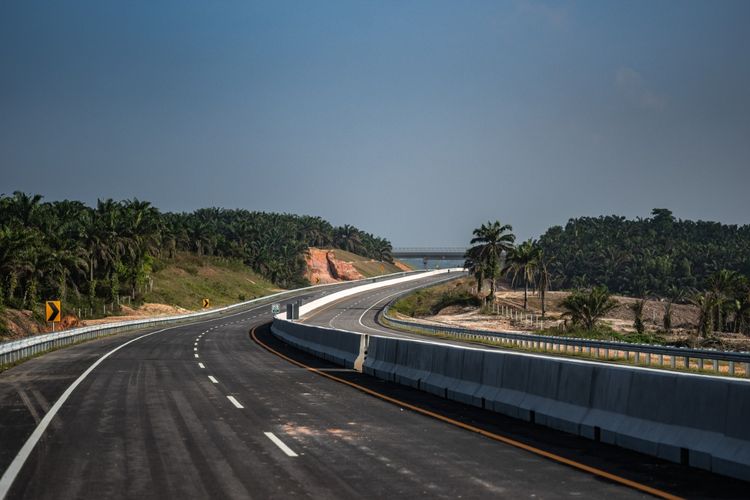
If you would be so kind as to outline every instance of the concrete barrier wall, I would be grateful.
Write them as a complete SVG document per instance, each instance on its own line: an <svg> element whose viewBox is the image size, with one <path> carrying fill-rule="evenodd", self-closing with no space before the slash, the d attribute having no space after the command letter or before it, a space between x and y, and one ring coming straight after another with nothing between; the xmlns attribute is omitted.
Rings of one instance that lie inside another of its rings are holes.
<svg viewBox="0 0 750 500"><path fill-rule="evenodd" d="M296 323L284 320L276 319L272 325L272 333L286 342L304 351L348 368L353 368L356 359L360 352L360 336L346 332L341 332L336 330Z"/></svg>
<svg viewBox="0 0 750 500"><path fill-rule="evenodd" d="M417 388L437 395L557 429L678 462L685 461L692 466L750 481L750 382L742 380L663 371L645 368L557 358L523 353L453 346L433 342L369 336L369 345L362 371L380 378ZM273 330L276 335L305 350L350 368L359 351L361 334L285 322L276 320Z"/></svg>

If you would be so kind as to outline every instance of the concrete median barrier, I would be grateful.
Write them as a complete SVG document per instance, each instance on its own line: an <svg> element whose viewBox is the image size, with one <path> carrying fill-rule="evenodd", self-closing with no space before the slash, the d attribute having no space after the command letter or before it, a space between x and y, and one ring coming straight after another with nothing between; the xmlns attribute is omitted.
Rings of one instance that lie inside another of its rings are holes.
<svg viewBox="0 0 750 500"><path fill-rule="evenodd" d="M368 336L369 346L362 367L365 373L426 391L430 393L578 435L745 480L750 479L750 381L683 373L526 353L449 345L440 342ZM290 344L350 368L360 353L361 334L313 326L276 319L272 331Z"/></svg>
<svg viewBox="0 0 750 500"><path fill-rule="evenodd" d="M348 368L353 368L354 363L360 352L360 337L344 332L340 332L335 330L295 323L288 321L276 319L272 326L273 333L288 343L304 351Z"/></svg>

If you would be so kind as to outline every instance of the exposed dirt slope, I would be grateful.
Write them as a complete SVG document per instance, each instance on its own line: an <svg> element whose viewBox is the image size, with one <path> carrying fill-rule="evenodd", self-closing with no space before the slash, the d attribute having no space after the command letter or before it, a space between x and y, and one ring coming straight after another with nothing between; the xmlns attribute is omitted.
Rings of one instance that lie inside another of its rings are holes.
<svg viewBox="0 0 750 500"><path fill-rule="evenodd" d="M338 249L310 248L306 256L307 268L307 277L312 285L355 280L399 272L405 269L395 264L382 262Z"/></svg>

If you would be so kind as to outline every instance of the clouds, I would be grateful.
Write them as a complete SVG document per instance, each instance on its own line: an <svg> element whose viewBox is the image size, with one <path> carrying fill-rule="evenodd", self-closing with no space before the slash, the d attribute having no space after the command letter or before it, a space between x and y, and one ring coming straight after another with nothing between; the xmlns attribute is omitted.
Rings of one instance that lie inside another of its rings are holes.
<svg viewBox="0 0 750 500"><path fill-rule="evenodd" d="M664 109L666 105L666 101L664 97L656 94L648 87L642 75L632 68L626 67L620 67L615 74L615 86L618 92L626 98L630 103L643 109L659 111Z"/></svg>

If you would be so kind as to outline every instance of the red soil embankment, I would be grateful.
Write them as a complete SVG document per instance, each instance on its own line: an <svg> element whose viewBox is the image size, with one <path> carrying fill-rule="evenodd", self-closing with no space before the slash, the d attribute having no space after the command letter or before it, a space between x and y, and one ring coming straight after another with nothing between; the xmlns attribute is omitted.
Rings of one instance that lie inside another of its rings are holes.
<svg viewBox="0 0 750 500"><path fill-rule="evenodd" d="M334 251L324 249L310 248L305 257L307 265L307 277L312 285L319 284L333 283L341 281L350 281L365 278L362 274L358 272L352 263L347 262L337 259Z"/></svg>

